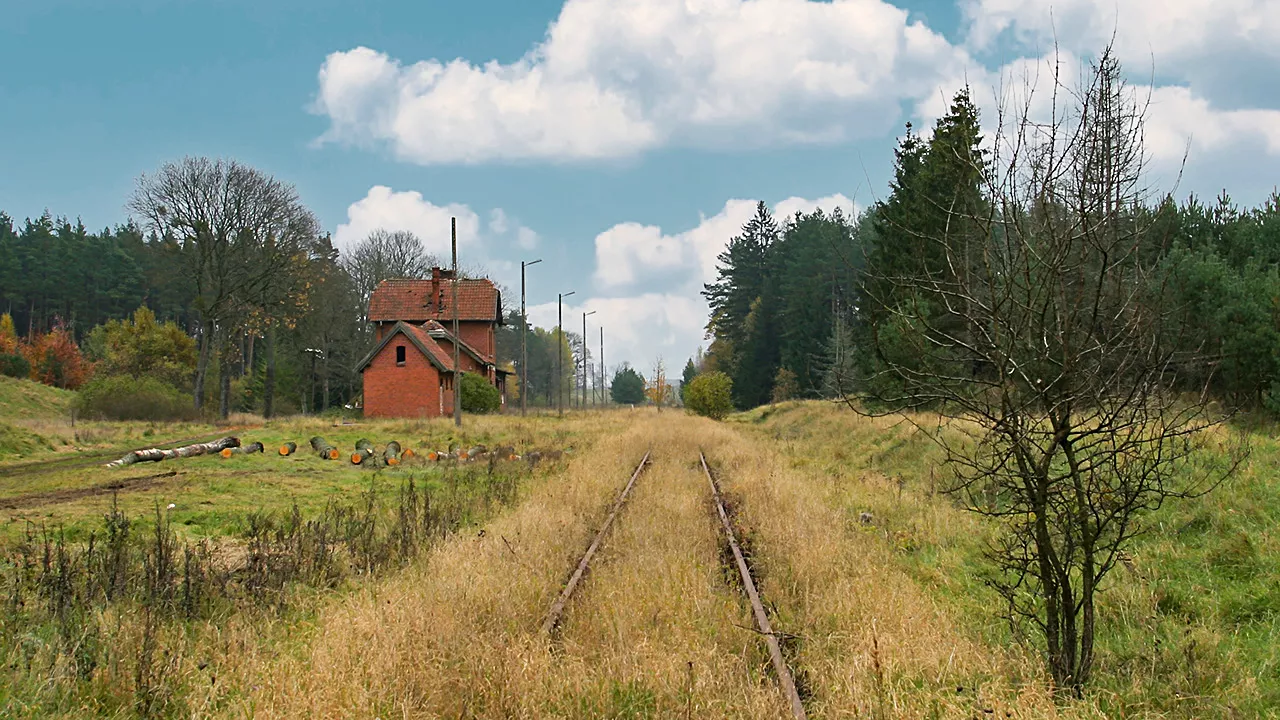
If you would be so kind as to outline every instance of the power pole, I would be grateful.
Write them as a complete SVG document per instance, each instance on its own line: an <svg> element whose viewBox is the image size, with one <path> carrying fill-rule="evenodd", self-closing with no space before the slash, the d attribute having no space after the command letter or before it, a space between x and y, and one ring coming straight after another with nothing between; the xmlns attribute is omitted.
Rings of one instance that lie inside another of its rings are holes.
<svg viewBox="0 0 1280 720"><path fill-rule="evenodd" d="M520 385L521 415L525 417L527 405L527 391L528 387L527 372L527 335L528 329L526 307L526 294L525 273L526 267L542 262L541 258L527 263L522 260L521 267L521 282L522 356L520 370Z"/></svg>
<svg viewBox="0 0 1280 720"><path fill-rule="evenodd" d="M606 373L604 357L604 341L603 325L600 328L600 356L601 378L601 388L600 392L601 400L601 405L607 404L608 398L606 394Z"/></svg>
<svg viewBox="0 0 1280 720"><path fill-rule="evenodd" d="M588 370L587 357L587 350L588 346L587 335L587 316L595 314L598 311L583 312L583 332L582 336L583 346L583 356L582 393L580 403L580 407L585 408L586 404L587 382L587 374Z"/></svg>
<svg viewBox="0 0 1280 720"><path fill-rule="evenodd" d="M563 416L564 396L562 384L563 376L563 349L564 343L562 303L564 298L573 295L576 291L558 294L558 314L557 333L558 337L557 348L557 376L555 381L556 387L558 415Z"/></svg>
<svg viewBox="0 0 1280 720"><path fill-rule="evenodd" d="M459 324L458 287L460 283L458 272L456 225L456 217L452 217L451 222L453 289L452 298L453 320L453 343L454 391L453 396L454 404L453 413L456 426L460 427L462 423L462 410L461 397L462 375L460 367L459 345L460 347Z"/></svg>

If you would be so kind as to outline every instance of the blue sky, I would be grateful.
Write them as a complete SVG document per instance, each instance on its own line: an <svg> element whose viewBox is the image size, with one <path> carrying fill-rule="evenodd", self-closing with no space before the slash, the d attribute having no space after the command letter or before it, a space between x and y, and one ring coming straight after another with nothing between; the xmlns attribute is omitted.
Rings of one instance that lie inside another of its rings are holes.
<svg viewBox="0 0 1280 720"><path fill-rule="evenodd" d="M341 245L378 226L415 230L434 251L447 247L448 216L459 215L464 255L518 292L518 259L546 258L529 275L534 321L554 324L554 293L577 289L569 314L596 309L611 339L608 359L647 367L659 353L676 366L699 344L706 311L696 291L714 272L714 257L759 199L788 211L823 206L863 207L886 191L894 140L906 120L928 125L946 96L966 80L974 85L988 119L996 109L995 87L1018 68L1040 66L1055 37L1068 60L1091 56L1116 31L1118 49L1134 83L1153 93L1147 134L1158 186L1169 187L1185 148L1191 153L1177 193L1213 195L1225 187L1241 202L1258 203L1280 179L1280 0L1063 0L1052 5L1032 0L897 1L867 0L622 0L411 2L118 0L113 2L0 0L0 209L21 219L44 211L81 218L92 228L118 223L137 175L187 154L233 157L293 183Z"/></svg>

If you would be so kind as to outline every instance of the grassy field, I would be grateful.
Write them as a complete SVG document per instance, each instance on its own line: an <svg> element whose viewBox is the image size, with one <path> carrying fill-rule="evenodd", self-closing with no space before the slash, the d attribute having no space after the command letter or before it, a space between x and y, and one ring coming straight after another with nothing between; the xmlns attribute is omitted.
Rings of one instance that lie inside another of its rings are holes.
<svg viewBox="0 0 1280 720"><path fill-rule="evenodd" d="M460 432L449 421L335 423L316 419L238 420L231 433L268 446L267 456L192 458L111 470L100 467L123 442L218 434L215 427L103 426L105 439L84 448L62 445L0 464L7 598L20 577L32 578L22 606L6 601L0 638L10 675L0 684L0 715L22 717L105 715L185 717L783 717L787 711L725 555L697 454L704 450L720 478L811 717L922 718L1280 717L1280 580L1275 532L1280 496L1273 472L1280 454L1271 425L1250 426L1255 454L1238 475L1206 499L1170 504L1145 520L1149 530L1104 591L1097 680L1083 699L1053 698L1034 648L1013 639L981 577L988 527L939 492L946 471L935 448L905 423L867 419L823 403L787 403L734 416L721 424L671 411L626 410L554 416L469 418ZM360 437L425 450L477 444L570 450L561 462L444 467L429 463L372 471L313 457L304 442L317 433L346 450ZM654 455L552 639L539 632L543 616L638 460L648 450ZM102 575L112 508L133 518L138 591L107 602ZM157 507L176 548L170 595L155 590L150 570L164 553L153 518ZM188 600L185 551L195 558L203 605ZM287 459L270 452L286 439L305 447ZM103 549L77 566L91 533ZM56 531L64 544L40 545Z"/></svg>

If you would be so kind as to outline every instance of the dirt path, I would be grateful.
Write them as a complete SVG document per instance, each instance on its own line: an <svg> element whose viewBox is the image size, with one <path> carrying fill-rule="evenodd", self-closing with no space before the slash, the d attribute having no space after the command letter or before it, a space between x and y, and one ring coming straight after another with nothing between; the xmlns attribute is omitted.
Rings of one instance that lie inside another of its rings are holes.
<svg viewBox="0 0 1280 720"><path fill-rule="evenodd" d="M33 493L0 499L0 510L13 510L75 501L80 499L122 491L134 492L153 488L165 484L168 480L180 474L176 469L165 472L147 475L122 478L103 484L86 487L61 489L50 491Z"/></svg>

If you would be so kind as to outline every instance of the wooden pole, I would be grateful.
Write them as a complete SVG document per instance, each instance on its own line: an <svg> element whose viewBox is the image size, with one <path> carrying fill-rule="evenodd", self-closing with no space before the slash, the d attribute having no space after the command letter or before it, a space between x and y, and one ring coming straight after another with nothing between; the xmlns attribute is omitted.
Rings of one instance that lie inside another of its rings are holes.
<svg viewBox="0 0 1280 720"><path fill-rule="evenodd" d="M453 323L454 351L453 355L454 381L453 395L454 405L453 410L455 425L460 427L462 423L461 388L462 375L460 368L459 345L460 347L459 322L458 289L459 285L456 226L456 217L452 217L451 222L453 282Z"/></svg>
<svg viewBox="0 0 1280 720"><path fill-rule="evenodd" d="M520 385L519 389L520 395L520 408L522 417L526 415L527 403L527 334L528 330L526 306L526 262L522 260L521 267L521 346Z"/></svg>

